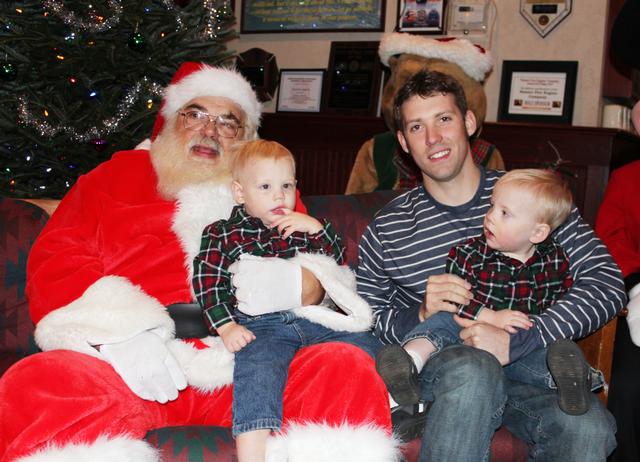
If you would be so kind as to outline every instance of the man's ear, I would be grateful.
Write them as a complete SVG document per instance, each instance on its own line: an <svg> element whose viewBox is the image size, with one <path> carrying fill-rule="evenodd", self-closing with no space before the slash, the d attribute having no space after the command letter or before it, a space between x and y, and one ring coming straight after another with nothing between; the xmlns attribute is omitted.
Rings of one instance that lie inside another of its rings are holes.
<svg viewBox="0 0 640 462"><path fill-rule="evenodd" d="M538 244L546 240L549 235L551 231L550 226L545 223L537 223L531 233L530 240L531 244Z"/></svg>
<svg viewBox="0 0 640 462"><path fill-rule="evenodd" d="M245 202L244 197L243 189L241 184L237 181L234 180L231 185L231 190L234 201L238 204L242 204Z"/></svg>
<svg viewBox="0 0 640 462"><path fill-rule="evenodd" d="M467 110L467 111L464 118L465 123L465 127L469 137L470 137L476 132L477 126L477 121L475 115L471 110Z"/></svg>
<svg viewBox="0 0 640 462"><path fill-rule="evenodd" d="M409 148L403 133L402 130L397 130L396 135L400 145L404 152L411 154L410 153Z"/></svg>

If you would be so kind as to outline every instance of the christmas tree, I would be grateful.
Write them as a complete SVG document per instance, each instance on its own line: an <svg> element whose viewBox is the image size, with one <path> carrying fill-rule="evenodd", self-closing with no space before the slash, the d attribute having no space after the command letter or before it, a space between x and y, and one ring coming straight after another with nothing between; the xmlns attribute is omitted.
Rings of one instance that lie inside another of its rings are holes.
<svg viewBox="0 0 640 462"><path fill-rule="evenodd" d="M232 9L226 0L164 0L94 1L45 0L0 3L0 194L15 197L62 197L79 177L119 150L132 148L150 135L164 87L182 62L197 61L213 64L227 64L232 55L224 44L235 36L232 26L235 21Z"/></svg>

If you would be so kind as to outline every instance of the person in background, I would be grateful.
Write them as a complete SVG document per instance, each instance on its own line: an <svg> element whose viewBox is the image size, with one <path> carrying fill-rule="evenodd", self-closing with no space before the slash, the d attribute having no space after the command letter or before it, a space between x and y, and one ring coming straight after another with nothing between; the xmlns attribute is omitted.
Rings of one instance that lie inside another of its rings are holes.
<svg viewBox="0 0 640 462"><path fill-rule="evenodd" d="M614 350L611 381L608 399L608 406L616 419L618 427L617 437L618 445L611 459L615 462L628 462L640 460L640 370L638 366L640 359L640 203L638 199L640 180L640 161L636 161L612 171L597 217L595 228L596 232L606 245L622 272L629 300L627 304L627 315L618 319ZM632 109L632 121L637 133L640 133L640 101Z"/></svg>

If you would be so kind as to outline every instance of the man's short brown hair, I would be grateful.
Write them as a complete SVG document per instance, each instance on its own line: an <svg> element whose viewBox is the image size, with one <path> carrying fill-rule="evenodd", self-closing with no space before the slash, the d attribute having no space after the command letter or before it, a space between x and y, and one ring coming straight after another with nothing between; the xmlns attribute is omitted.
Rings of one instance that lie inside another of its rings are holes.
<svg viewBox="0 0 640 462"><path fill-rule="evenodd" d="M400 130L404 130L404 125L400 109L403 104L409 99L414 96L419 96L423 98L427 98L436 95L442 95L453 94L456 105L460 110L463 117L467 114L468 107L464 91L462 87L458 81L449 75L435 71L420 71L408 80L400 89L396 95L394 102L393 112L396 125Z"/></svg>

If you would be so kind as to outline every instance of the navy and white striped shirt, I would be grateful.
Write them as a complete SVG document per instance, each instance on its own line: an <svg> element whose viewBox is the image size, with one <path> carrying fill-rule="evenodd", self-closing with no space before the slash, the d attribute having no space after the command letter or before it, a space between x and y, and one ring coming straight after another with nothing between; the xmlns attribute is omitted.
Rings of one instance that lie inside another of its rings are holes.
<svg viewBox="0 0 640 462"><path fill-rule="evenodd" d="M489 208L492 190L501 173L482 169L479 190L468 203L454 207L446 206L435 201L422 185L397 197L379 211L373 221L367 228L360 242L357 275L358 293L364 297L374 310L376 334L386 343L400 343L406 334L419 323L418 312L425 295L427 278L432 275L444 274L448 252L453 246L482 233L484 216ZM561 338L579 339L595 331L615 316L626 300L621 274L605 247L574 207L568 220L552 235L565 250L569 258L574 285L564 297L541 314L532 317L535 328L520 331L511 336L509 360L513 361L541 346Z"/></svg>

